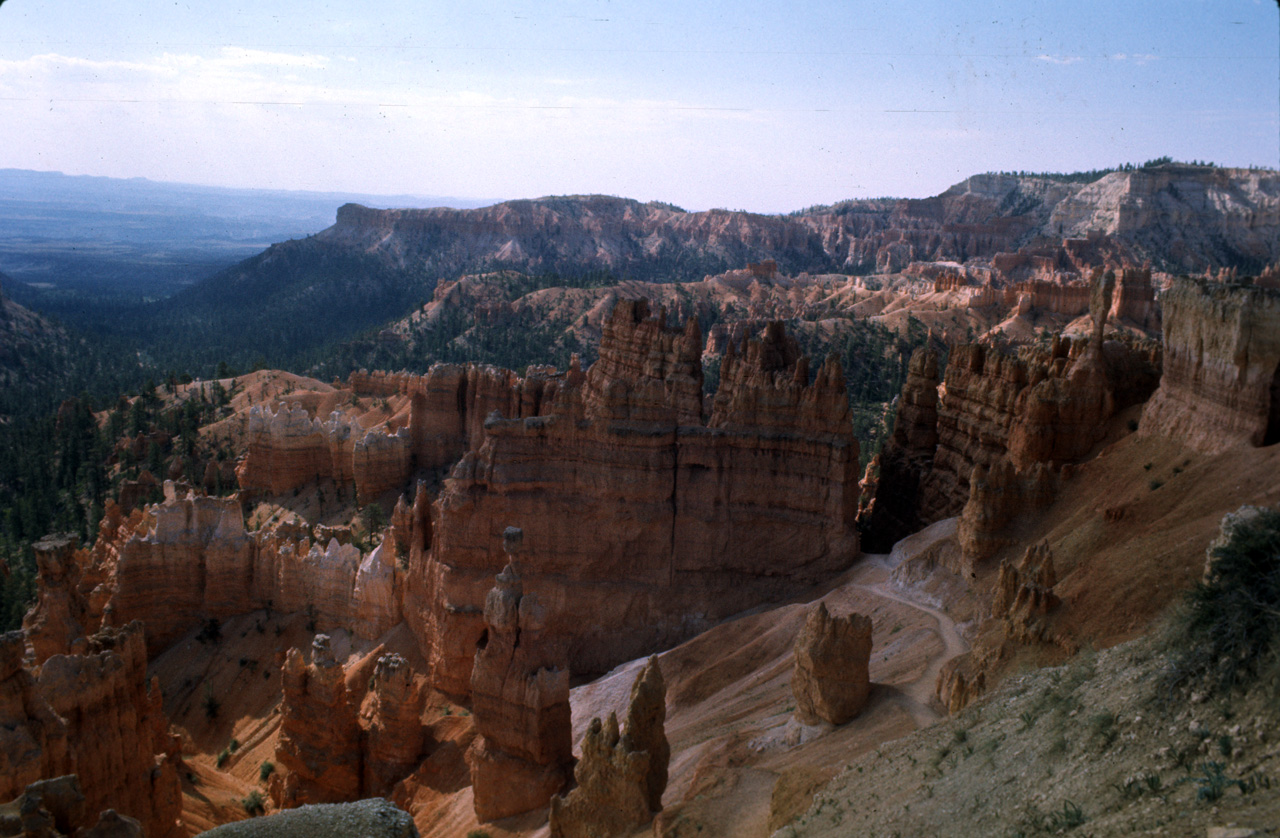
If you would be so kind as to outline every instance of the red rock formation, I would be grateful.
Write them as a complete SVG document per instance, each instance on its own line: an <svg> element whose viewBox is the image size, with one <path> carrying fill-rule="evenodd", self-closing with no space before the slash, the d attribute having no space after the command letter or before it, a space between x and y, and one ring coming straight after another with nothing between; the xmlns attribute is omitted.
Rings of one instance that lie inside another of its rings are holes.
<svg viewBox="0 0 1280 838"><path fill-rule="evenodd" d="M531 368L526 378L490 366L436 364L424 375L354 372L348 383L357 394L387 397L401 394L410 398L410 420L407 428L380 427L363 430L336 410L325 423L312 418L299 405L274 412L255 405L249 413L247 451L236 471L241 489L281 494L323 478L354 485L358 497L366 501L403 486L415 469L439 469L453 464L482 434L483 423L495 410L505 417L536 416L554 397L560 382L567 376L549 368Z"/></svg>
<svg viewBox="0 0 1280 838"><path fill-rule="evenodd" d="M551 838L588 838L592 836L629 834L650 820L653 812L662 810L661 797L666 785L670 751L665 735L665 688L656 657L650 659L633 684L625 728L620 732L616 714L611 712L604 724L597 717L591 721L581 747L582 754L575 769L576 787L566 795L552 798L550 816Z"/></svg>
<svg viewBox="0 0 1280 838"><path fill-rule="evenodd" d="M337 411L324 423L311 417L300 405L272 412L270 407L255 406L250 409L247 428L248 438L246 454L237 469L237 478L242 489L280 494L319 479L331 479L339 483L349 483L353 477L352 459L355 442L352 425Z"/></svg>
<svg viewBox="0 0 1280 838"><path fill-rule="evenodd" d="M521 531L510 527L504 537L510 560L486 598L484 616L488 629L476 652L471 677L472 707L479 736L469 753L476 816L483 822L541 808L567 784L572 764L569 673L563 647L543 636L546 612L535 593L525 593L514 559L521 539Z"/></svg>
<svg viewBox="0 0 1280 838"><path fill-rule="evenodd" d="M607 326L600 358L580 388L562 387L548 415L515 420L496 417L485 423L483 443L459 462L438 499L430 528L431 552L411 561L405 613L431 661L434 686L456 695L467 693L473 646L485 629L479 611L493 574L501 523L517 522L525 529L530 547L521 561L548 613L547 635L565 643L574 664L591 673L680 641L735 611L829 576L856 556L857 455L838 365L829 361L810 385L802 361L778 328L722 366L722 389L706 425L700 424L700 343L695 326L673 331L646 317L644 303L620 303Z"/></svg>
<svg viewBox="0 0 1280 838"><path fill-rule="evenodd" d="M310 803L331 803L357 799L360 795L363 763L360 728L357 719L357 703L348 692L342 667L334 660L328 635L317 634L312 647L312 661L308 666L298 648L290 648L282 672L283 696L279 738L275 754L277 764L282 770L272 777L270 788L272 799L278 807L293 807Z"/></svg>
<svg viewBox="0 0 1280 838"><path fill-rule="evenodd" d="M809 612L795 643L795 663L791 684L796 701L796 717L805 724L816 724L822 721L837 725L845 724L858 715L866 704L870 691L869 663L872 643L872 624L870 618L856 613L832 617L822 601Z"/></svg>
<svg viewBox="0 0 1280 838"><path fill-rule="evenodd" d="M1030 643L1048 639L1048 629L1043 619L1060 605L1061 601L1053 591L1057 581L1050 548L1047 542L1043 541L1028 548L1019 562L1015 563L1006 558L1001 564L992 605L992 616L1003 621L1006 637L1019 642Z"/></svg>
<svg viewBox="0 0 1280 838"><path fill-rule="evenodd" d="M306 529L286 527L247 533L237 500L190 496L169 500L125 518L114 504L108 504L93 551L47 552L38 603L25 619L38 659L67 650L74 638L65 626L78 626L87 634L105 625L120 625L136 619L146 623L149 653L157 654L184 633L210 618L219 620L269 606L284 612L311 611L322 629L344 628L367 640L379 637L402 621L403 574L394 537L367 554L329 534L328 544L312 543Z"/></svg>
<svg viewBox="0 0 1280 838"><path fill-rule="evenodd" d="M987 555L993 543L977 544L995 533L994 520L1008 521L1015 510L997 496L1037 498L1047 485L1040 477L1014 479L1013 472L1032 473L1038 463L1056 468L1086 456L1105 432L1105 421L1120 408L1145 400L1154 386L1153 372L1159 362L1159 349L1146 342L1104 340L1105 319L1112 306L1113 275L1095 272L1091 303L1095 329L1087 340L1054 339L1048 347L1021 347L1015 355L983 344L955 347L951 352L936 413L937 444L929 461L928 413L906 416L906 429L920 441L914 443L895 435L884 448L876 505L880 515L870 520L884 529L870 536L880 550L918 526L961 513L970 501L970 477L979 467L989 493L968 513L970 556ZM909 404L928 388L927 380L909 379L901 402ZM912 508L918 517L910 521Z"/></svg>
<svg viewBox="0 0 1280 838"><path fill-rule="evenodd" d="M42 662L52 655L70 653L74 642L84 637L84 623L87 622L84 602L74 595L79 582L81 561L76 556L76 537L72 534L59 534L45 537L33 545L39 582L37 602L23 618L23 630L37 662Z"/></svg>
<svg viewBox="0 0 1280 838"><path fill-rule="evenodd" d="M1164 324L1165 367L1159 388L1144 409L1139 432L1165 435L1204 453L1217 453L1238 445L1264 446L1280 442L1280 291L1243 284L1220 284L1202 280L1180 279L1162 296Z"/></svg>
<svg viewBox="0 0 1280 838"><path fill-rule="evenodd" d="M947 714L957 714L986 691L986 680L985 671L976 667L971 653L965 653L949 660L943 666L939 673L934 693Z"/></svg>
<svg viewBox="0 0 1280 838"><path fill-rule="evenodd" d="M960 517L957 533L965 567L970 572L976 563L994 554L1010 542L1001 535L1006 526L1016 518L1044 508L1053 502L1057 489L1058 476L1045 463L1035 463L1021 472L1005 458L1000 458L989 471L981 465L975 466L970 481L970 495Z"/></svg>
<svg viewBox="0 0 1280 838"><path fill-rule="evenodd" d="M44 661L37 674L23 667L23 636L17 631L0 637L0 729L9 731L0 744L0 800L12 799L37 780L76 774L84 796L82 827L91 826L99 813L111 807L142 822L150 836L177 836L180 832L181 793L178 779L178 741L168 734L158 682L147 680L142 624L134 623L119 631L102 631L85 641L85 654L55 654Z"/></svg>
<svg viewBox="0 0 1280 838"><path fill-rule="evenodd" d="M398 781L409 774L422 761L427 743L426 732L422 725L423 695L408 664L401 655L390 653L379 656L372 682L372 698L370 723L367 730L362 791L364 795L384 795Z"/></svg>
<svg viewBox="0 0 1280 838"><path fill-rule="evenodd" d="M1145 329L1159 328L1161 309L1156 300L1155 290L1152 281L1150 264L1139 268L1124 268L1118 275L1110 313L1113 318L1130 321Z"/></svg>

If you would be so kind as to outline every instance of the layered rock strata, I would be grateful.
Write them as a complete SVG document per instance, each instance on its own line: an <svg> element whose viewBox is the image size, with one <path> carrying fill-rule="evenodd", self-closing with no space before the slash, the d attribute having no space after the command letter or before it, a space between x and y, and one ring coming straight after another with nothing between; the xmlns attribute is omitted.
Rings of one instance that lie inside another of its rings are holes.
<svg viewBox="0 0 1280 838"><path fill-rule="evenodd" d="M310 664L306 663L301 652L294 647L288 651L282 673L283 696L279 738L275 753L276 761L283 770L277 779L274 775L269 789L276 806L289 808L310 803L334 803L360 797L363 767L361 732L357 719L359 699L348 692L343 668L334 660L329 637L319 633L314 639Z"/></svg>
<svg viewBox="0 0 1280 838"><path fill-rule="evenodd" d="M553 397L561 381L581 373L573 369L563 375L551 368L533 367L525 377L491 366L436 364L424 375L355 372L348 381L356 395L409 397L409 423L404 428L378 427L365 430L337 410L325 421L313 417L298 404L272 411L270 406L254 406L249 412L247 452L236 469L241 489L281 494L322 479L353 487L364 502L403 486L416 469L440 469L451 465L482 436L483 421L494 411L511 418L538 415Z"/></svg>
<svg viewBox="0 0 1280 838"><path fill-rule="evenodd" d="M870 618L856 613L833 617L822 601L809 614L796 639L794 650L795 661L791 685L796 702L796 717L805 724L828 723L841 726L855 718L865 706L870 692L869 664L872 642L872 623Z"/></svg>
<svg viewBox="0 0 1280 838"><path fill-rule="evenodd" d="M169 734L158 682L146 679L146 652L141 623L133 623L123 629L102 631L85 640L82 654L53 654L36 670L26 668L24 642L20 631L0 636L0 732L0 801L14 798L39 781L75 774L84 797L76 827L92 828L100 812L112 808L141 822L149 835L162 837L180 835L181 792L178 778L179 742Z"/></svg>
<svg viewBox="0 0 1280 838"><path fill-rule="evenodd" d="M437 501L430 524L430 550L411 560L405 614L431 660L434 686L456 695L468 692L474 646L486 629L480 611L492 578L503 524L518 523L529 539L521 564L547 612L546 636L564 644L575 666L592 673L681 641L730 613L823 579L849 564L857 553L858 456L838 362L827 360L810 384L805 360L777 325L733 352L722 364L722 383L706 422L701 420L701 339L695 323L674 330L649 315L645 302L620 301L606 326L599 359L578 387L565 381L545 415L520 419L491 418L484 426L483 442L457 464Z"/></svg>
<svg viewBox="0 0 1280 838"><path fill-rule="evenodd" d="M1012 351L978 343L952 348L934 414L912 407L923 399L927 403L932 379L922 374L908 378L901 401L899 421L903 426L885 446L876 502L870 521L874 542L881 550L920 526L962 513L971 499L971 476L979 474L987 487L1015 485L1006 469L1010 466L1033 495L1046 484L1032 472L1039 464L1056 470L1087 455L1105 433L1107 419L1125 407L1145 401L1156 386L1160 349L1149 341L1105 340L1105 319L1113 307L1114 274L1095 272L1091 294L1092 333L1085 339L1054 338L1048 346L1024 346ZM988 523L1009 515L999 509L974 509L967 515L976 535L993 529ZM936 414L936 427L928 422Z"/></svg>
<svg viewBox="0 0 1280 838"><path fill-rule="evenodd" d="M1239 445L1265 446L1280 442L1280 289L1187 278L1177 280L1161 299L1164 309L1164 367L1160 385L1143 411L1140 433L1165 435L1201 452L1214 454Z"/></svg>
<svg viewBox="0 0 1280 838"><path fill-rule="evenodd" d="M526 593L514 561L521 533L512 527L505 535L509 561L486 598L484 616L488 628L477 649L471 676L472 709L479 735L469 753L475 812L482 823L543 807L567 784L573 764L569 699L569 670L563 646L544 636L546 612L535 593Z"/></svg>
<svg viewBox="0 0 1280 838"><path fill-rule="evenodd" d="M604 723L597 717L591 721L581 747L581 756L575 768L575 788L566 795L552 798L550 814L550 833L553 838L588 838L592 836L628 834L649 821L653 813L662 810L661 798L666 786L670 749L665 734L665 686L656 657L651 657L632 685L625 726L620 732L616 714L611 712Z"/></svg>
<svg viewBox="0 0 1280 838"><path fill-rule="evenodd" d="M43 541L39 600L25 620L37 658L69 650L75 634L138 619L146 624L148 649L153 656L200 623L269 607L284 612L310 611L322 629L345 628L365 639L375 639L401 622L402 583L395 537L364 554L331 532L326 542L311 542L309 529L283 526L248 533L237 500L190 496L169 499L126 517L109 502L93 550L75 550L62 541Z"/></svg>

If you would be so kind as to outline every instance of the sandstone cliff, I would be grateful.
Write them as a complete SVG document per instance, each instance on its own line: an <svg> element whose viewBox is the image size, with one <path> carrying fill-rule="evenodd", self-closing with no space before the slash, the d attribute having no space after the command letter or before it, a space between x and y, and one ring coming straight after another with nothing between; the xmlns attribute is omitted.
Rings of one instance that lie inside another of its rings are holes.
<svg viewBox="0 0 1280 838"><path fill-rule="evenodd" d="M1160 349L1149 341L1106 340L1104 328L1114 303L1114 275L1095 270L1090 306L1094 329L1086 339L1055 337L1048 346L1024 346L1011 351L996 345L972 344L952 348L935 410L929 409L934 385L923 357L904 387L895 434L884 447L876 502L869 520L874 541L881 550L922 525L965 512L962 530L968 525L971 549L1010 519L1020 502L1046 503L1050 482L1037 468L1058 469L1085 456L1105 433L1105 421L1120 409L1146 400L1155 387ZM979 474L985 494L973 496L970 477ZM967 551L970 559L991 553L989 545ZM988 501L1004 508L981 509L967 505Z"/></svg>
<svg viewBox="0 0 1280 838"><path fill-rule="evenodd" d="M0 636L0 731L6 732L0 742L0 800L12 799L37 780L75 774L83 794L82 821L73 826L91 828L103 810L112 809L141 821L149 835L161 837L181 835L178 741L169 734L158 683L146 677L146 655L142 624L135 622L119 630L104 630L83 641L81 654L53 654L35 670L24 667L24 638L19 631Z"/></svg>
<svg viewBox="0 0 1280 838"><path fill-rule="evenodd" d="M435 686L456 695L468 692L473 651L484 630L480 610L497 564L502 527L519 523L528 538L522 566L548 613L546 635L564 643L575 666L591 673L678 642L729 613L827 577L853 560L857 550L858 459L838 364L827 362L813 383L808 382L805 363L778 328L737 351L707 424L700 423L700 338L694 326L674 330L649 317L645 303L619 302L610 320L598 362L580 386L562 386L545 415L519 419L492 417L483 428L483 441L459 461L432 511L429 548L412 557L405 614L431 660Z"/></svg>
<svg viewBox="0 0 1280 838"><path fill-rule="evenodd" d="M1161 297L1164 308L1164 370L1159 387L1144 410L1139 432L1166 435L1204 453L1218 453L1237 445L1265 446L1280 442L1280 292L1273 288L1181 278Z"/></svg>
<svg viewBox="0 0 1280 838"><path fill-rule="evenodd" d="M535 593L526 593L514 563L523 533L511 527L504 536L508 562L485 599L484 617L487 629L476 651L471 677L472 704L479 735L469 753L476 817L483 822L541 808L568 783L572 763L568 660L562 644L544 634L546 611Z"/></svg>

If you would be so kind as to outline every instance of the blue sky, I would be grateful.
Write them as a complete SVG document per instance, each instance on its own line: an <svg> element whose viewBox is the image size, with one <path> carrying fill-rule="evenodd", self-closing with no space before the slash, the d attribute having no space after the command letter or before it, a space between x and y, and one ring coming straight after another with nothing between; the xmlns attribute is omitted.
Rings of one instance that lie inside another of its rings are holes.
<svg viewBox="0 0 1280 838"><path fill-rule="evenodd" d="M670 201L693 210L720 206L774 213L852 197L930 195L974 173L991 170L1078 170L1169 156L1235 165L1280 166L1280 15L1274 0L1167 0L1163 2L896 2L726 3L565 0L561 2L231 2L8 0L0 8L0 166L245 187L508 198L591 192Z"/></svg>

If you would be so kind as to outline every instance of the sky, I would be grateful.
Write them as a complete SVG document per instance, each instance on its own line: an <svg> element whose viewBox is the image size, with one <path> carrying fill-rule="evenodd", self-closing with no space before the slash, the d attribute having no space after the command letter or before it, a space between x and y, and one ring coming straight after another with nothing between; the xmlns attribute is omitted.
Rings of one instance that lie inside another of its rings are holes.
<svg viewBox="0 0 1280 838"><path fill-rule="evenodd" d="M0 0L0 167L238 187L507 199L557 194L599 193L670 202L692 210L716 207L774 213L852 198L933 195L973 174L988 171L1076 171L1168 156L1235 166L1280 167L1280 11L1275 0L1085 0L1054 2L852 0L802 3L570 0L523 2L400 0L195 3L182 0Z"/></svg>

